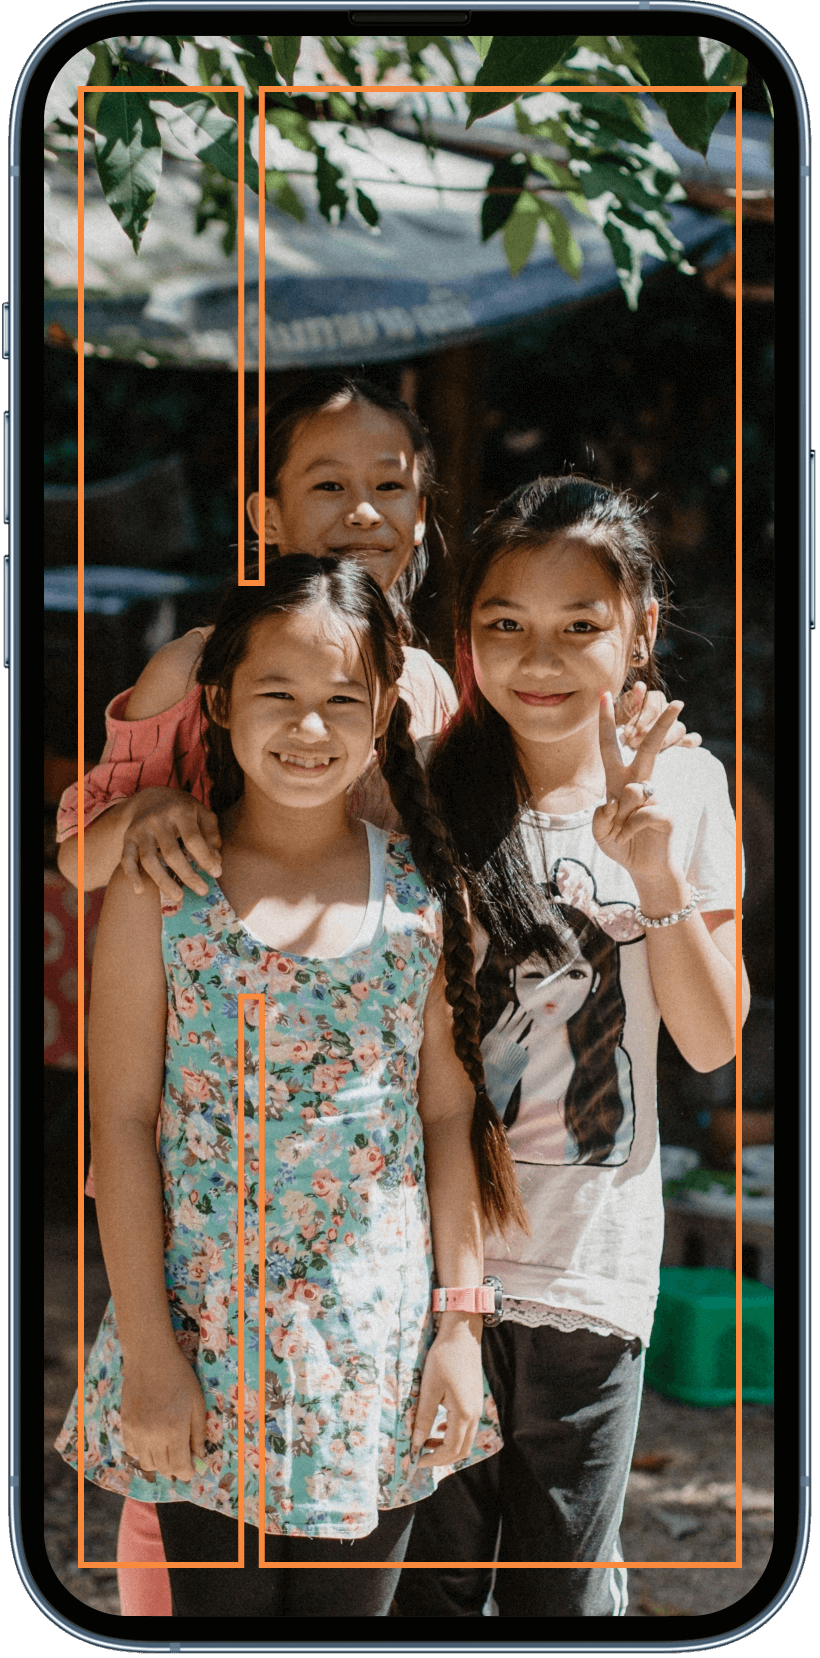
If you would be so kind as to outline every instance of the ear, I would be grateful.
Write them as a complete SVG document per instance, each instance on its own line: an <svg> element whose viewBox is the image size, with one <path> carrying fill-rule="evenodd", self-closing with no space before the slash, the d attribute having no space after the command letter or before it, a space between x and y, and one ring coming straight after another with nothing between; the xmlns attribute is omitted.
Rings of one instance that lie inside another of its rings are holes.
<svg viewBox="0 0 820 1658"><path fill-rule="evenodd" d="M414 529L414 545L419 546L424 538L426 527L426 514L427 502L425 496L420 496L418 506L418 513Z"/></svg>
<svg viewBox="0 0 820 1658"><path fill-rule="evenodd" d="M246 509L255 534L267 544L276 543L280 538L280 522L276 498L264 497L264 537L260 529L260 497L258 493L252 493L247 498Z"/></svg>
<svg viewBox="0 0 820 1658"><path fill-rule="evenodd" d="M206 685L204 689L210 717L214 723L226 728L228 724L226 713L224 709L224 701L218 685Z"/></svg>
<svg viewBox="0 0 820 1658"><path fill-rule="evenodd" d="M659 616L659 604L657 598L652 598L644 610L644 628L641 636L636 640L633 655L633 662L639 665L646 663L654 646L657 633Z"/></svg>
<svg viewBox="0 0 820 1658"><path fill-rule="evenodd" d="M380 692L376 718L374 722L374 738L378 739L386 732L399 695L398 687L392 687L388 692Z"/></svg>

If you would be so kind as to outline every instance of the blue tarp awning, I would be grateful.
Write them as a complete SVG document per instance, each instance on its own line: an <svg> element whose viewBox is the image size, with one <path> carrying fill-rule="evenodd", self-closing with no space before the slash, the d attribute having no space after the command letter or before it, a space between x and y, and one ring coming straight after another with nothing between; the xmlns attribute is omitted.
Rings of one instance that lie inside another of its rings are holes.
<svg viewBox="0 0 820 1658"><path fill-rule="evenodd" d="M265 362L269 369L333 365L410 357L465 342L618 287L612 254L599 228L562 202L585 259L577 282L557 263L543 225L528 262L516 277L510 276L500 236L481 242L478 213L490 163L441 150L431 158L421 144L382 129L369 134L370 151L352 150L338 131L327 134L329 159L345 165L378 207L382 219L374 231L351 211L339 225L329 226L318 213L312 176L298 177L313 158L295 150L291 156L266 155L267 166L287 165L306 212L301 223L268 207L265 238ZM238 361L236 263L223 255L217 224L196 237L192 224L199 190L194 167L178 160L164 166L157 198L138 259L104 201L94 172L86 172L85 340L104 354L147 361L236 368ZM76 334L76 193L71 174L56 166L47 172L45 320ZM733 245L733 225L681 203L673 208L671 228L694 263L711 263ZM245 285L245 366L252 371L258 360L258 283ZM245 273L256 272L256 197L246 191ZM644 274L664 263L649 247Z"/></svg>

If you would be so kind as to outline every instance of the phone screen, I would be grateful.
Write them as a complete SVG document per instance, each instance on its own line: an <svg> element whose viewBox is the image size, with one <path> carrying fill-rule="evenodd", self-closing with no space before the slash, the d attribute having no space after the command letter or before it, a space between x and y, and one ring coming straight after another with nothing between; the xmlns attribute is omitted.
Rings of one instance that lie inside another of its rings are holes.
<svg viewBox="0 0 820 1658"><path fill-rule="evenodd" d="M13 1519L33 1593L52 1620L105 1642L185 1639L173 1618L209 1617L205 1645L270 1639L270 1617L355 1617L355 1641L382 1641L374 1617L402 1617L389 1642L430 1640L423 1617L547 1618L546 1641L607 1642L610 1616L643 1618L622 1640L720 1640L764 1617L791 1581L801 1549L801 1160L780 1161L777 1302L774 1275L774 1034L805 1055L804 944L789 945L789 996L774 985L774 604L778 579L798 620L778 676L795 810L779 831L804 913L805 680L810 472L804 386L806 124L793 66L739 19L620 11L550 13L544 36L530 13L281 12L282 35L229 33L260 18L239 8L196 16L189 36L169 10L80 21L38 55L17 117L10 472L20 502L23 457L44 427L44 1122L23 1107L17 1044L19 1172L41 1166L44 1201L20 1206L17 1254L44 1250L45 1491L20 1464ZM21 672L32 605L17 516L11 550L12 731L21 746ZM43 390L19 370L43 236ZM36 1389L17 1387L15 1429L30 1436L44 1412ZM18 779L12 850L21 867L31 840ZM803 1059L791 1122L803 1136ZM21 1303L17 1355L32 1339Z"/></svg>

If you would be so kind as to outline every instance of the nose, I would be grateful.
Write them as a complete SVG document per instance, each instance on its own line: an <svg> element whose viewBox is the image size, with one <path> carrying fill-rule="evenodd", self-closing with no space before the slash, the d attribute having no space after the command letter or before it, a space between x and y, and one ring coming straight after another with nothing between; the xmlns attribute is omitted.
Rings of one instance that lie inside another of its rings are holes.
<svg viewBox="0 0 820 1658"><path fill-rule="evenodd" d="M308 709L295 715L292 728L302 741L306 743L318 743L326 739L329 730L322 714L316 709Z"/></svg>
<svg viewBox="0 0 820 1658"><path fill-rule="evenodd" d="M351 527L373 528L382 522L382 515L373 502L364 496L358 504L345 515L345 522Z"/></svg>
<svg viewBox="0 0 820 1658"><path fill-rule="evenodd" d="M559 647L549 638L532 637L522 661L522 668L534 674L560 674L564 665Z"/></svg>

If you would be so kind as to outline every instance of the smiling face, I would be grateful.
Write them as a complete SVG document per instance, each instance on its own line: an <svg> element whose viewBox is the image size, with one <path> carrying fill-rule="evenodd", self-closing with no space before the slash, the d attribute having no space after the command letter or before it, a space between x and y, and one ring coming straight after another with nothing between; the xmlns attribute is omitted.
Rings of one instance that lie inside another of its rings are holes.
<svg viewBox="0 0 820 1658"><path fill-rule="evenodd" d="M491 564L478 591L472 613L471 647L476 683L486 699L524 745L567 740L599 720L600 692L609 690L616 698L622 689L631 660L635 629L634 617L617 586L600 563L589 540L579 531L556 534L536 545L503 554ZM653 599L647 604L646 623L649 638L654 638L658 605Z"/></svg>
<svg viewBox="0 0 820 1658"><path fill-rule="evenodd" d="M591 964L579 953L572 962L558 972L547 976L538 968L517 970L515 977L515 990L520 1007L536 1016L536 1025L545 1020L557 1024L564 1024L580 1011L592 989L597 976Z"/></svg>
<svg viewBox="0 0 820 1658"><path fill-rule="evenodd" d="M306 418L295 430L286 460L279 473L275 497L266 500L264 540L278 545L280 553L306 552L318 557L329 555L358 558L386 593L401 575L424 536L425 502L419 490L417 461L407 429L400 417L365 402L350 400ZM247 509L255 528L259 530L258 495L250 496Z"/></svg>
<svg viewBox="0 0 820 1658"><path fill-rule="evenodd" d="M233 676L226 720L234 755L245 776L245 798L252 803L260 797L283 806L315 808L340 798L368 763L375 738L386 728L396 693L378 694L375 711L360 650L350 630L320 603L300 611L261 617L250 630L247 649Z"/></svg>

